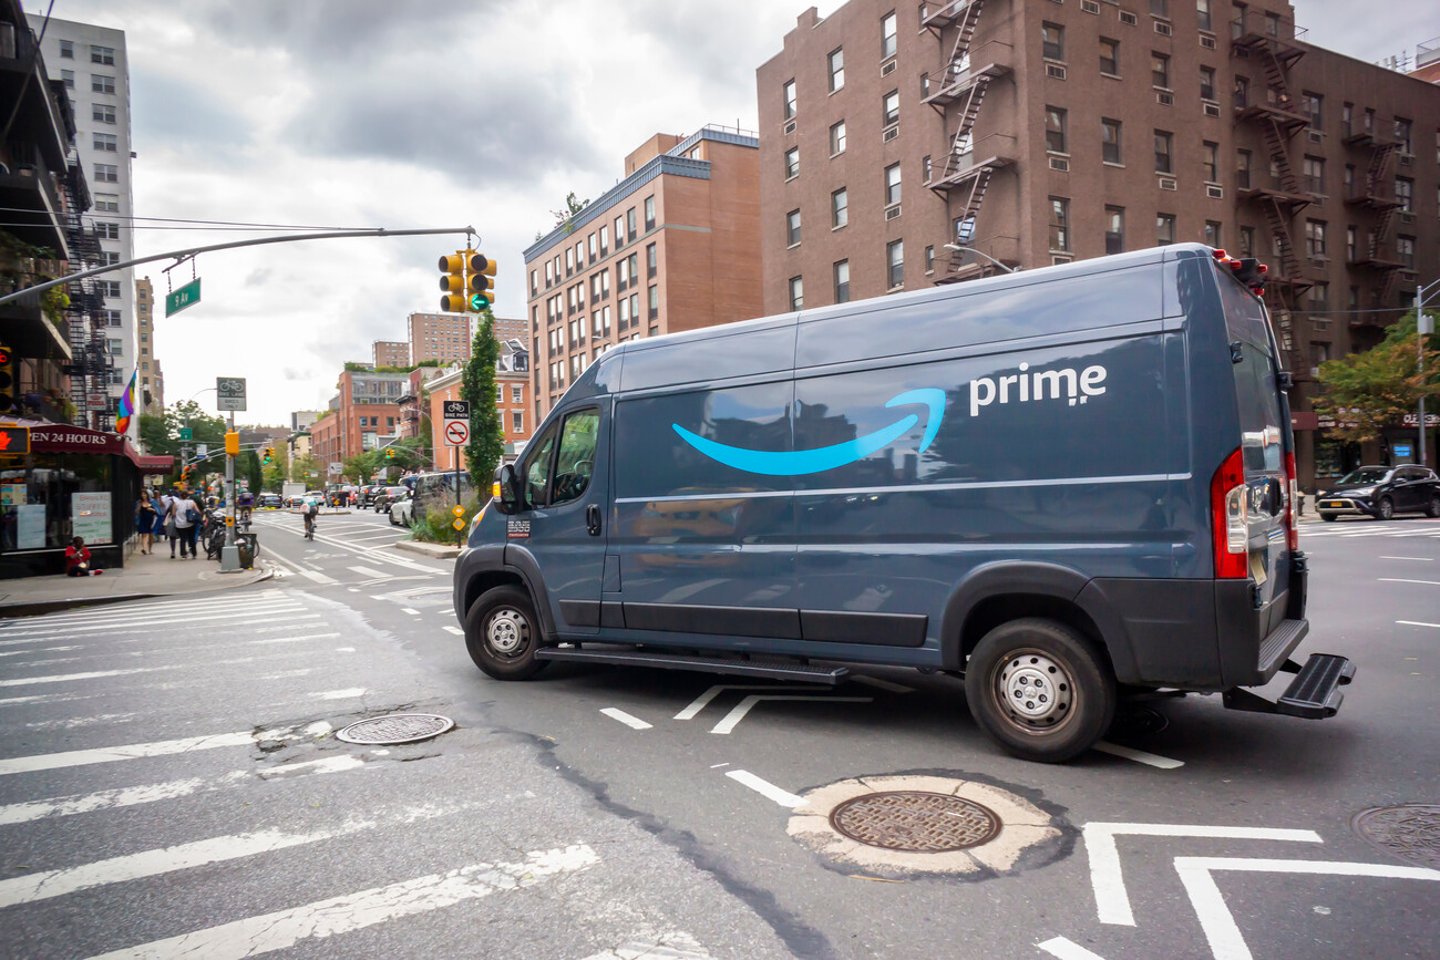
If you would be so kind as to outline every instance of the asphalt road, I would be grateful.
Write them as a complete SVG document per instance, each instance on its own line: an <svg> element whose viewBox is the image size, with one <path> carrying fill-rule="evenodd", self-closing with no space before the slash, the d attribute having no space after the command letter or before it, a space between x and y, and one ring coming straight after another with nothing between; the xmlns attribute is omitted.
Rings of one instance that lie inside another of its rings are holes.
<svg viewBox="0 0 1440 960"><path fill-rule="evenodd" d="M321 518L315 543L301 540L299 516L263 513L257 522L265 555L282 562L279 580L215 596L99 609L0 623L0 956L237 956L282 949L297 957L911 957L937 955L1084 958L1433 958L1440 935L1436 816L1410 818L1428 829L1429 853L1375 846L1351 822L1370 807L1440 803L1440 714L1433 690L1440 668L1440 521L1307 523L1302 540L1312 559L1310 635L1299 652L1343 652L1360 666L1338 718L1319 722L1225 711L1215 696L1156 701L1116 726L1106 747L1063 767L1028 765L998 752L972 724L957 680L882 669L833 691L732 683L714 676L555 665L531 683L495 683L470 664L450 605L449 564L394 550L400 531L372 512ZM998 841L1025 846L1006 858L875 857L825 841L800 799L862 781L860 792L908 787L981 798L1005 820ZM330 731L354 720L400 710L451 716L458 728L424 744L375 748L339 743Z"/></svg>

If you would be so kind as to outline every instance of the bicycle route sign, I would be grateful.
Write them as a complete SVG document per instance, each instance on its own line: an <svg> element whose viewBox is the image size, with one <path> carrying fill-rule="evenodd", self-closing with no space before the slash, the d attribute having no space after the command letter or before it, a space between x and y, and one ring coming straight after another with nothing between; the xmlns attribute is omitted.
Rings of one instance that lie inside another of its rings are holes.
<svg viewBox="0 0 1440 960"><path fill-rule="evenodd" d="M246 378L228 377L217 377L217 409L221 411L246 411Z"/></svg>
<svg viewBox="0 0 1440 960"><path fill-rule="evenodd" d="M447 445L459 447L465 445L469 438L469 431L470 405L468 401L462 400L446 400L443 404L443 432Z"/></svg>

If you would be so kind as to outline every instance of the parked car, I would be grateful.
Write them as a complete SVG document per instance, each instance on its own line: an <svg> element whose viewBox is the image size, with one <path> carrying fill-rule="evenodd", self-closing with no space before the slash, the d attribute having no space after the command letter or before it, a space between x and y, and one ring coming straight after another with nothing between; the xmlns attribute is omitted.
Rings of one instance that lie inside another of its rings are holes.
<svg viewBox="0 0 1440 960"><path fill-rule="evenodd" d="M516 464L498 468L498 495L476 518L454 572L453 606L471 658L491 678L522 681L556 660L702 671L835 685L854 663L900 666L964 677L964 699L979 728L1017 757L1062 762L1092 748L1111 724L1120 696L1134 689L1221 692L1225 707L1316 719L1335 715L1355 666L1343 656L1312 653L1303 666L1289 659L1306 637L1307 568L1296 525L1294 442L1278 346L1261 296L1262 267L1198 244L1178 244L620 344L587 367L543 421ZM1277 700L1249 692L1284 670L1299 674Z"/></svg>
<svg viewBox="0 0 1440 960"><path fill-rule="evenodd" d="M1317 497L1317 510L1323 521L1334 521L1342 515L1360 515L1386 521L1401 513L1424 513L1430 517L1440 517L1440 477L1431 469L1416 465L1394 466L1363 466L1346 475Z"/></svg>
<svg viewBox="0 0 1440 960"><path fill-rule="evenodd" d="M373 509L378 513L387 512L394 501L410 495L410 488L402 485L393 485L378 488L373 500Z"/></svg>
<svg viewBox="0 0 1440 960"><path fill-rule="evenodd" d="M413 494L407 490L406 494L392 500L387 512L391 525L408 526L413 522L414 512L414 505Z"/></svg>
<svg viewBox="0 0 1440 960"><path fill-rule="evenodd" d="M374 499L378 493L384 489L384 485L378 484L365 484L360 489L360 506L364 508L369 508L373 506Z"/></svg>
<svg viewBox="0 0 1440 960"><path fill-rule="evenodd" d="M255 506L262 508L281 508L284 504L282 499L278 494L272 493L263 493L257 498Z"/></svg>

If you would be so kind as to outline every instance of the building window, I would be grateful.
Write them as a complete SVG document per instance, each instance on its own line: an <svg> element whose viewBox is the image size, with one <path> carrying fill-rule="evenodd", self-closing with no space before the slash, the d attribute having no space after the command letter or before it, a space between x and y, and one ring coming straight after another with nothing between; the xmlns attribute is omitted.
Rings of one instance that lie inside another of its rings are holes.
<svg viewBox="0 0 1440 960"><path fill-rule="evenodd" d="M95 181L102 182L114 183L118 182L118 166L113 164L106 164L94 163Z"/></svg>
<svg viewBox="0 0 1440 960"><path fill-rule="evenodd" d="M119 239L119 227L118 223L106 221L96 221L95 225L97 237L101 239L115 240Z"/></svg>
<svg viewBox="0 0 1440 960"><path fill-rule="evenodd" d="M523 385L512 385L511 390L511 400L512 404L519 404L523 402Z"/></svg>
<svg viewBox="0 0 1440 960"><path fill-rule="evenodd" d="M889 126L899 121L900 101L898 90L893 90L883 96L882 107L882 126Z"/></svg>
<svg viewBox="0 0 1440 960"><path fill-rule="evenodd" d="M1168 90L1170 86L1170 59L1168 55L1157 52L1152 52L1152 85L1157 88Z"/></svg>
<svg viewBox="0 0 1440 960"><path fill-rule="evenodd" d="M626 224L628 236L630 241L635 240L638 234L637 225L636 209L632 207L626 210Z"/></svg>
<svg viewBox="0 0 1440 960"><path fill-rule="evenodd" d="M1206 220L1204 226L1203 239L1203 243L1213 248L1218 248L1222 247L1221 234L1221 222Z"/></svg>
<svg viewBox="0 0 1440 960"><path fill-rule="evenodd" d="M1252 152L1248 150L1237 150L1237 188L1243 190L1251 189Z"/></svg>
<svg viewBox="0 0 1440 960"><path fill-rule="evenodd" d="M120 327L122 324L121 311L110 309L102 310L102 315L108 327ZM142 333L140 337L142 342L148 342L148 335Z"/></svg>
<svg viewBox="0 0 1440 960"><path fill-rule="evenodd" d="M1243 257L1251 257L1255 255L1254 234L1254 228L1249 226L1242 226L1239 230L1239 240L1240 252Z"/></svg>
<svg viewBox="0 0 1440 960"><path fill-rule="evenodd" d="M95 151L100 152L118 152L118 138L116 134L96 132L92 134L92 146Z"/></svg>
<svg viewBox="0 0 1440 960"><path fill-rule="evenodd" d="M123 340L118 338L112 338L107 340L108 348L108 353L112 356L123 356Z"/></svg>
<svg viewBox="0 0 1440 960"><path fill-rule="evenodd" d="M798 246L801 241L801 211L797 209L786 213L787 246L790 247Z"/></svg>
<svg viewBox="0 0 1440 960"><path fill-rule="evenodd" d="M1063 26L1048 22L1042 22L1042 55L1046 60L1065 61L1065 35Z"/></svg>
<svg viewBox="0 0 1440 960"><path fill-rule="evenodd" d="M75 71L71 69L60 69L62 81L67 90L75 91Z"/></svg>
<svg viewBox="0 0 1440 960"><path fill-rule="evenodd" d="M645 197L644 204L644 223L646 232L655 228L656 222L656 214L654 196Z"/></svg>
<svg viewBox="0 0 1440 960"><path fill-rule="evenodd" d="M932 274L934 270L935 249L933 245L926 245L924 252L924 265L926 274Z"/></svg>
<svg viewBox="0 0 1440 960"><path fill-rule="evenodd" d="M70 40L59 40L59 57L65 59L74 59L74 43Z"/></svg>
<svg viewBox="0 0 1440 960"><path fill-rule="evenodd" d="M848 222L848 192L846 188L842 188L833 192L831 196L832 218L832 228L836 229L846 226Z"/></svg>
<svg viewBox="0 0 1440 960"><path fill-rule="evenodd" d="M116 93L115 80L113 76L94 74L92 77L92 92L97 93L112 95Z"/></svg>
<svg viewBox="0 0 1440 960"><path fill-rule="evenodd" d="M93 44L90 46L91 62L95 64L108 65L115 65L115 48Z"/></svg>
<svg viewBox="0 0 1440 960"><path fill-rule="evenodd" d="M1324 194L1324 159L1307 155L1303 158L1302 170L1306 188L1310 193L1318 195Z"/></svg>
<svg viewBox="0 0 1440 960"><path fill-rule="evenodd" d="M1307 309L1311 312L1327 312L1329 307L1328 283L1321 281L1311 286L1307 292Z"/></svg>
<svg viewBox="0 0 1440 960"><path fill-rule="evenodd" d="M1155 169L1157 173L1169 174L1173 172L1172 153L1173 135L1168 131L1154 130Z"/></svg>
<svg viewBox="0 0 1440 960"><path fill-rule="evenodd" d="M850 299L850 269L848 260L842 260L833 264L834 289L834 303L847 303Z"/></svg>
<svg viewBox="0 0 1440 960"><path fill-rule="evenodd" d="M1197 12L1200 30L1208 32L1213 32L1211 8L1211 0L1196 0Z"/></svg>
<svg viewBox="0 0 1440 960"><path fill-rule="evenodd" d="M102 280L97 282L97 292L104 298L117 299L121 297L120 282L111 280Z"/></svg>
<svg viewBox="0 0 1440 960"><path fill-rule="evenodd" d="M1314 258L1326 256L1326 222L1317 220L1306 220L1306 242L1307 256Z"/></svg>
<svg viewBox="0 0 1440 960"><path fill-rule="evenodd" d="M1047 151L1058 153L1066 153L1066 130L1067 110L1047 105L1045 111L1045 135Z"/></svg>
<svg viewBox="0 0 1440 960"><path fill-rule="evenodd" d="M1169 18L1169 0L1150 0L1150 12L1153 16Z"/></svg>
<svg viewBox="0 0 1440 960"><path fill-rule="evenodd" d="M1415 266L1415 238L1406 236L1397 236L1396 243L1396 256L1406 269L1414 270Z"/></svg>
<svg viewBox="0 0 1440 960"><path fill-rule="evenodd" d="M654 278L658 272L658 255L657 244L653 243L647 245L646 252L647 274L647 278Z"/></svg>
<svg viewBox="0 0 1440 960"><path fill-rule="evenodd" d="M895 240L886 245L887 275L888 289L895 289L903 286L904 278L904 263L903 240Z"/></svg>
<svg viewBox="0 0 1440 960"><path fill-rule="evenodd" d="M1050 248L1051 252L1070 252L1070 240L1068 228L1068 198L1052 197L1049 200L1050 217L1049 228L1049 236Z"/></svg>
<svg viewBox="0 0 1440 960"><path fill-rule="evenodd" d="M886 168L884 172L885 180L885 204L887 208L900 203L901 199L901 165L897 163Z"/></svg>
<svg viewBox="0 0 1440 960"><path fill-rule="evenodd" d="M844 152L846 148L846 125L843 120L837 122L830 127L829 134L830 153L832 157Z"/></svg>
<svg viewBox="0 0 1440 960"><path fill-rule="evenodd" d="M117 122L115 105L97 102L92 105L92 120L101 123L114 124Z"/></svg>
<svg viewBox="0 0 1440 960"><path fill-rule="evenodd" d="M96 265L105 266L112 266L119 263L120 259L120 253L113 251L105 251L101 250Z"/></svg>
<svg viewBox="0 0 1440 960"><path fill-rule="evenodd" d="M1214 142L1202 141L1202 164L1206 183L1218 183L1218 160L1219 144Z"/></svg>
<svg viewBox="0 0 1440 960"><path fill-rule="evenodd" d="M1400 209L1404 212L1409 213L1413 212L1413 199L1414 185L1413 180L1403 177L1397 177L1395 181L1395 198L1400 204Z"/></svg>
<svg viewBox="0 0 1440 960"><path fill-rule="evenodd" d="M1413 154L1412 135L1413 124L1411 120L1396 117L1394 123L1394 137L1400 144L1400 152L1404 154Z"/></svg>
<svg viewBox="0 0 1440 960"><path fill-rule="evenodd" d="M832 52L828 56L829 80L829 91L834 92L843 88L845 83L844 68L844 60L843 47Z"/></svg>
<svg viewBox="0 0 1440 960"><path fill-rule="evenodd" d="M609 249L609 229L608 225L602 225L599 229L599 238L600 254L602 257L608 255Z"/></svg>
<svg viewBox="0 0 1440 960"><path fill-rule="evenodd" d="M784 119L788 120L794 118L797 113L796 84L792 78L783 85Z"/></svg>
<svg viewBox="0 0 1440 960"><path fill-rule="evenodd" d="M789 287L790 309L797 310L802 309L804 305L803 286L803 278L798 275L789 279Z"/></svg>
<svg viewBox="0 0 1440 960"><path fill-rule="evenodd" d="M784 156L785 160L785 171L786 179L792 179L798 176L799 170L799 150L797 146L785 152Z"/></svg>
<svg viewBox="0 0 1440 960"><path fill-rule="evenodd" d="M1248 106L1248 78L1240 76L1236 76L1233 83L1232 102L1233 106L1237 109L1243 109Z"/></svg>
<svg viewBox="0 0 1440 960"><path fill-rule="evenodd" d="M1101 37L1099 41L1100 47L1100 73L1110 76L1120 76L1119 53L1119 41L1107 38Z"/></svg>
<svg viewBox="0 0 1440 960"><path fill-rule="evenodd" d="M1105 249L1107 255L1123 252L1124 248L1124 207L1106 205L1105 210Z"/></svg>
<svg viewBox="0 0 1440 960"><path fill-rule="evenodd" d="M592 263L597 257L597 253L598 247L596 234L592 231L587 238L588 248L588 257Z"/></svg>
<svg viewBox="0 0 1440 960"><path fill-rule="evenodd" d="M1317 130L1323 130L1323 99L1322 95L1306 91L1301 94L1305 112L1308 116L1310 129Z"/></svg>
<svg viewBox="0 0 1440 960"><path fill-rule="evenodd" d="M523 433L524 429L523 418L523 411L519 410L511 410L512 423L511 425L513 433Z"/></svg>
<svg viewBox="0 0 1440 960"><path fill-rule="evenodd" d="M648 318L654 321L658 316L659 306L658 285L650 285L648 289Z"/></svg>
<svg viewBox="0 0 1440 960"><path fill-rule="evenodd" d="M1176 218L1174 214L1158 213L1156 219L1156 243L1161 246L1175 243L1176 233Z"/></svg>
<svg viewBox="0 0 1440 960"><path fill-rule="evenodd" d="M929 96L931 92L930 75L928 72L923 72L920 76L920 97L923 100Z"/></svg>
<svg viewBox="0 0 1440 960"><path fill-rule="evenodd" d="M1122 164L1121 141L1121 121L1106 118L1102 118L1102 158L1105 163Z"/></svg>
<svg viewBox="0 0 1440 960"><path fill-rule="evenodd" d="M931 182L933 174L932 159L930 155L926 155L922 157L921 166L921 176L922 182L927 184Z"/></svg>
<svg viewBox="0 0 1440 960"><path fill-rule="evenodd" d="M1358 246L1358 231L1357 227L1353 225L1348 225L1346 231L1346 256L1347 262L1353 263L1357 260Z"/></svg>
<svg viewBox="0 0 1440 960"><path fill-rule="evenodd" d="M883 16L881 22L881 56L882 60L895 56L897 51L897 20L895 12L891 11Z"/></svg>
<svg viewBox="0 0 1440 960"><path fill-rule="evenodd" d="M1216 72L1213 67L1200 66L1200 91L1202 99L1213 102L1216 98Z"/></svg>

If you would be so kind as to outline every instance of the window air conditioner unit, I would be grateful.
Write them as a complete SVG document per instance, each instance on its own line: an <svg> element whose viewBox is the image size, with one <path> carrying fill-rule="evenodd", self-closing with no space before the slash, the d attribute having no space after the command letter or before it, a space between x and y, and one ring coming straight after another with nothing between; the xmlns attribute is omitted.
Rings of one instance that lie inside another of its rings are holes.
<svg viewBox="0 0 1440 960"><path fill-rule="evenodd" d="M1138 18L1135 13L1127 11L1120 11L1119 16L1120 22L1130 26L1134 26L1138 24Z"/></svg>
<svg viewBox="0 0 1440 960"><path fill-rule="evenodd" d="M1310 143L1319 144L1323 143L1324 137L1323 132L1311 129L1311 130L1307 131L1307 138Z"/></svg>
<svg viewBox="0 0 1440 960"><path fill-rule="evenodd" d="M1217 185L1211 184L1206 186L1207 197L1213 199L1224 199L1224 187Z"/></svg>
<svg viewBox="0 0 1440 960"><path fill-rule="evenodd" d="M1099 3L1095 0L1082 0L1081 7L1084 13L1099 15L1100 10Z"/></svg>
<svg viewBox="0 0 1440 960"><path fill-rule="evenodd" d="M898 203L885 209L885 220L889 221L897 218L901 215L902 207Z"/></svg>
<svg viewBox="0 0 1440 960"><path fill-rule="evenodd" d="M1200 46L1203 48L1212 50L1216 49L1217 43L1214 36L1201 35L1199 39Z"/></svg>
<svg viewBox="0 0 1440 960"><path fill-rule="evenodd" d="M889 142L897 138L899 129L897 124L885 129L882 134L882 142Z"/></svg>
<svg viewBox="0 0 1440 960"><path fill-rule="evenodd" d="M785 123L783 129L783 133L787 135L795 132L797 126L796 122L792 120Z"/></svg>
<svg viewBox="0 0 1440 960"><path fill-rule="evenodd" d="M1155 33L1164 36L1171 36L1173 32L1172 26L1168 23L1163 21L1155 21L1154 26Z"/></svg>
<svg viewBox="0 0 1440 960"><path fill-rule="evenodd" d="M1046 63L1046 72L1047 78L1062 80L1066 80L1067 76L1066 67L1061 65Z"/></svg>
<svg viewBox="0 0 1440 960"><path fill-rule="evenodd" d="M1407 225L1416 223L1416 215L1412 212L1401 212L1400 217L1401 223Z"/></svg>
<svg viewBox="0 0 1440 960"><path fill-rule="evenodd" d="M892 58L881 65L881 76L883 77L887 76L896 69L896 61Z"/></svg>
<svg viewBox="0 0 1440 960"><path fill-rule="evenodd" d="M1049 157L1049 165L1050 169L1061 172L1068 172L1070 168L1068 159L1057 157Z"/></svg>
<svg viewBox="0 0 1440 960"><path fill-rule="evenodd" d="M1218 103L1208 101L1203 103L1203 112L1206 117L1220 117L1221 113L1221 109Z"/></svg>
<svg viewBox="0 0 1440 960"><path fill-rule="evenodd" d="M1158 186L1160 190L1175 191L1178 189L1177 179L1172 178L1162 177L1158 179Z"/></svg>
<svg viewBox="0 0 1440 960"><path fill-rule="evenodd" d="M1400 153L1398 156L1399 165L1404 166L1412 166L1414 159L1414 155L1407 153Z"/></svg>
<svg viewBox="0 0 1440 960"><path fill-rule="evenodd" d="M1161 91L1156 91L1156 98L1158 104L1169 106L1174 104L1174 97L1173 93Z"/></svg>

